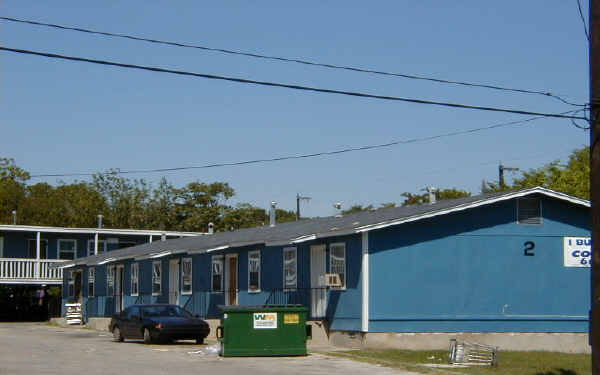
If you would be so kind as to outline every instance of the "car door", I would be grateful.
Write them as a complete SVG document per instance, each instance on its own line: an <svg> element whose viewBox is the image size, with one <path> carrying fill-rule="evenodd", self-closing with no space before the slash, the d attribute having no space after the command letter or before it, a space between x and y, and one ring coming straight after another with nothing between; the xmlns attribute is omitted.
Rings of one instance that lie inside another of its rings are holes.
<svg viewBox="0 0 600 375"><path fill-rule="evenodd" d="M129 325L129 321L128 317L130 309L131 308L128 308L124 310L119 314L118 315L118 323L121 333L121 334L124 338L128 338L130 336L129 333L130 328Z"/></svg>
<svg viewBox="0 0 600 375"><path fill-rule="evenodd" d="M130 331L129 333L129 337L134 338L143 338L142 327L142 321L141 310L139 306L133 306L128 309L130 310L129 317L129 327Z"/></svg>

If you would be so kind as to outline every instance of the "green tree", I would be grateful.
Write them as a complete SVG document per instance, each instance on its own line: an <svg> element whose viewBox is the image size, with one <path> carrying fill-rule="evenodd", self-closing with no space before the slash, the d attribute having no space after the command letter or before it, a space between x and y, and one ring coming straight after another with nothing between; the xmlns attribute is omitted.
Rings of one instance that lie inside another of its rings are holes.
<svg viewBox="0 0 600 375"><path fill-rule="evenodd" d="M163 177L160 181L157 187L153 189L151 194L152 196L149 202L146 211L147 216L148 228L167 230L174 230L178 227L177 212L177 206L178 190Z"/></svg>
<svg viewBox="0 0 600 375"><path fill-rule="evenodd" d="M261 226L269 223L267 216L266 210L252 205L248 203L238 203L234 209L228 210L223 219L226 230L231 230Z"/></svg>
<svg viewBox="0 0 600 375"><path fill-rule="evenodd" d="M0 222L5 223L12 223L12 211L15 210L20 211L20 207L25 198L25 183L30 179L30 174L16 165L14 159L8 158L0 158ZM19 212L19 222L23 222L24 219Z"/></svg>
<svg viewBox="0 0 600 375"><path fill-rule="evenodd" d="M103 196L107 203L107 211L103 213L105 226L116 228L130 228L137 229L148 228L149 224L148 219L147 210L151 192L151 186L143 179L130 180L116 174L117 170L112 170L106 173L100 173L93 176L92 186L97 192Z"/></svg>
<svg viewBox="0 0 600 375"><path fill-rule="evenodd" d="M364 211L372 211L376 209L380 209L391 208L396 207L396 203L392 202L386 202L388 203L383 203L378 206L380 207L375 208L372 204L366 205L368 206L359 205L359 204L351 206L349 209L340 211L342 215L345 215Z"/></svg>
<svg viewBox="0 0 600 375"><path fill-rule="evenodd" d="M87 183L80 182L69 184L64 184L54 187L46 183L40 183L26 187L26 198L23 202L21 212L26 223L32 225L41 225L71 227L95 227L98 214L108 211L105 199Z"/></svg>
<svg viewBox="0 0 600 375"><path fill-rule="evenodd" d="M439 189L435 192L437 201L442 200L454 199L471 196L471 193L466 191L454 188L449 189ZM401 206L405 206L417 204L425 204L430 202L429 195L428 193L421 194L417 194L406 192L401 194L405 199Z"/></svg>
<svg viewBox="0 0 600 375"><path fill-rule="evenodd" d="M280 209L276 209L276 217L277 223L282 223L287 222L296 221L296 213L295 211ZM269 216L267 213L265 216L267 223L269 220Z"/></svg>
<svg viewBox="0 0 600 375"><path fill-rule="evenodd" d="M58 220L52 225L68 227L85 227L89 228L97 226L97 215L103 214L109 210L106 199L88 183L82 182L77 182L70 184L61 184L55 188L54 195L57 202L54 209L59 210L56 216Z"/></svg>
<svg viewBox="0 0 600 375"><path fill-rule="evenodd" d="M342 215L346 215L364 211L370 211L374 209L373 205L364 206L359 204L356 204L345 210L342 210L341 213Z"/></svg>
<svg viewBox="0 0 600 375"><path fill-rule="evenodd" d="M224 217L224 228L227 230L231 230L269 225L270 220L268 210L254 206L248 203L238 203L235 207L227 212ZM295 212L281 209L276 209L276 223L283 223L297 220Z"/></svg>
<svg viewBox="0 0 600 375"><path fill-rule="evenodd" d="M224 218L231 208L227 203L229 199L235 195L235 190L228 185L230 184L223 182L216 182L208 184L199 182L191 182L183 188L177 190L177 207L176 211L178 226L178 230L189 231L206 231L209 221L215 225L215 230L220 231L228 230L225 225Z"/></svg>
<svg viewBox="0 0 600 375"><path fill-rule="evenodd" d="M508 184L504 187L500 187L497 183L484 182L482 186L482 192L494 192L508 190L529 188L539 186L554 190L584 199L590 199L590 152L588 147L584 147L573 151L569 157L569 162L565 165L561 164L558 160L541 167L522 172L520 177L515 178L512 184Z"/></svg>

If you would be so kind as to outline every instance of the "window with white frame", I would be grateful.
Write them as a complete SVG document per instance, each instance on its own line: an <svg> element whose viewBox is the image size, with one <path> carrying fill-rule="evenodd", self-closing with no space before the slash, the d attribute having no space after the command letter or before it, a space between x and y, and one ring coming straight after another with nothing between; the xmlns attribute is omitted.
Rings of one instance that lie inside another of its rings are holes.
<svg viewBox="0 0 600 375"><path fill-rule="evenodd" d="M95 240L88 240L88 256L91 256L95 254ZM105 252L106 248L106 242L103 240L99 240L98 243L98 254L101 254Z"/></svg>
<svg viewBox="0 0 600 375"><path fill-rule="evenodd" d="M139 264L137 263L132 263L131 266L130 279L131 277L131 295L134 296L138 296L139 292Z"/></svg>
<svg viewBox="0 0 600 375"><path fill-rule="evenodd" d="M34 259L37 257L37 240L35 239L29 239L28 242L28 252L29 258ZM45 239L41 239L40 242L40 259L47 259L47 251L48 245L47 247L48 241Z"/></svg>
<svg viewBox="0 0 600 375"><path fill-rule="evenodd" d="M88 270L88 297L94 297L95 295L95 268L91 266Z"/></svg>
<svg viewBox="0 0 600 375"><path fill-rule="evenodd" d="M58 259L67 259L72 260L76 258L77 244L76 240L72 239L59 239L57 247L58 255Z"/></svg>
<svg viewBox="0 0 600 375"><path fill-rule="evenodd" d="M248 292L256 292L260 291L260 261L261 263L260 251L253 251L248 253Z"/></svg>
<svg viewBox="0 0 600 375"><path fill-rule="evenodd" d="M182 261L182 294L192 294L192 258L184 258Z"/></svg>
<svg viewBox="0 0 600 375"><path fill-rule="evenodd" d="M113 296L114 294L114 286L115 270L115 266L113 265L107 267L107 296Z"/></svg>
<svg viewBox="0 0 600 375"><path fill-rule="evenodd" d="M224 258L221 254L220 256L212 256L211 277L211 290L214 292L219 292L223 291L223 270Z"/></svg>
<svg viewBox="0 0 600 375"><path fill-rule="evenodd" d="M154 261L152 264L152 294L155 295L160 295L161 293L161 261Z"/></svg>
<svg viewBox="0 0 600 375"><path fill-rule="evenodd" d="M284 283L283 287L288 290L297 288L297 250L294 246L290 248L283 248L283 277Z"/></svg>
<svg viewBox="0 0 600 375"><path fill-rule="evenodd" d="M330 245L330 273L338 274L340 278L341 286L336 288L342 289L346 289L346 264L345 243L335 243Z"/></svg>

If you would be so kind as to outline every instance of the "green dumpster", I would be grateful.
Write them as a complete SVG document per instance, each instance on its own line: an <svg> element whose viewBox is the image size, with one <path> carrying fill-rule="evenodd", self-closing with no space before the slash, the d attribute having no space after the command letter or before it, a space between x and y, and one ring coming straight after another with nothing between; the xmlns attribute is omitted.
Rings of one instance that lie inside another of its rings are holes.
<svg viewBox="0 0 600 375"><path fill-rule="evenodd" d="M311 326L306 324L307 308L301 305L263 305L261 306L220 306L223 312L221 324L217 329L217 337L222 346L221 356L286 356L307 355L307 341L312 335Z"/></svg>

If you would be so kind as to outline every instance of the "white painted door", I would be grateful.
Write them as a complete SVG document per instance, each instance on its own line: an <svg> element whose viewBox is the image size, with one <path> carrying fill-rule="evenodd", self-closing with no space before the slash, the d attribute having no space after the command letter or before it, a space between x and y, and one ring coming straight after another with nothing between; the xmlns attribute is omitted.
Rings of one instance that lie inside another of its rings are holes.
<svg viewBox="0 0 600 375"><path fill-rule="evenodd" d="M325 284L326 262L326 258L325 245L313 245L311 249L311 316L314 318L320 318L325 317L327 302L327 290Z"/></svg>
<svg viewBox="0 0 600 375"><path fill-rule="evenodd" d="M169 303L177 305L179 304L179 292L180 288L179 283L179 260L175 259L170 260L169 267Z"/></svg>

